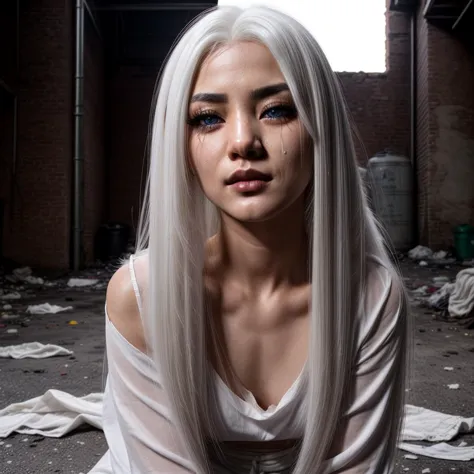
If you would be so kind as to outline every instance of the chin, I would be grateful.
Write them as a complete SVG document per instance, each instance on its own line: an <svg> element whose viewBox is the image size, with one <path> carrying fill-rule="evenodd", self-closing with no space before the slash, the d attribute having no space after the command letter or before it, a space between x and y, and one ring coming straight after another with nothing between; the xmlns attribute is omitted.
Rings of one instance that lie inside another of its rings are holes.
<svg viewBox="0 0 474 474"><path fill-rule="evenodd" d="M232 218L243 223L256 223L268 221L277 215L282 211L284 206L280 204L256 202L251 203L249 202L244 205L233 206L228 209L224 209L224 212Z"/></svg>

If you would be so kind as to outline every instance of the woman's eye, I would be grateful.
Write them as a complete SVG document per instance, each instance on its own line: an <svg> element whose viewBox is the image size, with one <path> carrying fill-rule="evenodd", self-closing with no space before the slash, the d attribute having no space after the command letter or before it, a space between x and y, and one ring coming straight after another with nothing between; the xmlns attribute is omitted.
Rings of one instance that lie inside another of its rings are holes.
<svg viewBox="0 0 474 474"><path fill-rule="evenodd" d="M197 115L196 115L188 120L188 124L194 127L204 129L210 129L221 123L222 119L218 115L209 113L202 113Z"/></svg>
<svg viewBox="0 0 474 474"><path fill-rule="evenodd" d="M220 119L218 116L214 115L205 115L200 117L200 124L204 126L212 126L217 124L220 123Z"/></svg>
<svg viewBox="0 0 474 474"><path fill-rule="evenodd" d="M275 106L269 108L262 113L262 118L275 119L287 119L296 116L296 111L294 108L286 106Z"/></svg>

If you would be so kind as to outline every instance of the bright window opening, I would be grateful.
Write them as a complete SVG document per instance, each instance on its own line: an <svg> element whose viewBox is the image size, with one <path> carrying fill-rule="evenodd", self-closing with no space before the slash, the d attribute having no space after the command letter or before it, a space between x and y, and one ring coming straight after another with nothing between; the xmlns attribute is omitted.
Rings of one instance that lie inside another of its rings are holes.
<svg viewBox="0 0 474 474"><path fill-rule="evenodd" d="M333 69L340 72L386 72L386 22L385 18L386 4L385 0L258 0L218 0L218 5L236 5L242 7L246 7L253 4L266 5L280 10L292 16L305 26L314 36L320 44L328 58Z"/></svg>

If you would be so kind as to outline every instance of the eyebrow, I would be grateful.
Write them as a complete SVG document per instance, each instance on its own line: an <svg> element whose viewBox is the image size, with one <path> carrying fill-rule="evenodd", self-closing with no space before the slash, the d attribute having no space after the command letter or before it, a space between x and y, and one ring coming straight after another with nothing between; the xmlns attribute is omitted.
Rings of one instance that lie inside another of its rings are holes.
<svg viewBox="0 0 474 474"><path fill-rule="evenodd" d="M288 85L285 83L276 84L262 87L255 90L251 92L251 99L255 101L259 101L271 96L279 93L283 91L288 91L289 89ZM203 92L205 93L199 93L192 96L190 103L201 102L207 102L217 104L227 103L228 98L227 94L223 94L209 93Z"/></svg>

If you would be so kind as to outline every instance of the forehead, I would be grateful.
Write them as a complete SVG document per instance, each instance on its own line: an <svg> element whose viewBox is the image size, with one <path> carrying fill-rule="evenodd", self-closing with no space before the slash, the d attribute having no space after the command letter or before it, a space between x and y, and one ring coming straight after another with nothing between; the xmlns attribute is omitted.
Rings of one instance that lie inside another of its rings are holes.
<svg viewBox="0 0 474 474"><path fill-rule="evenodd" d="M235 42L219 48L206 57L198 71L194 85L193 92L210 92L224 90L231 92L233 88L243 87L253 89L277 82L284 82L284 78L274 57L264 45L254 42Z"/></svg>

